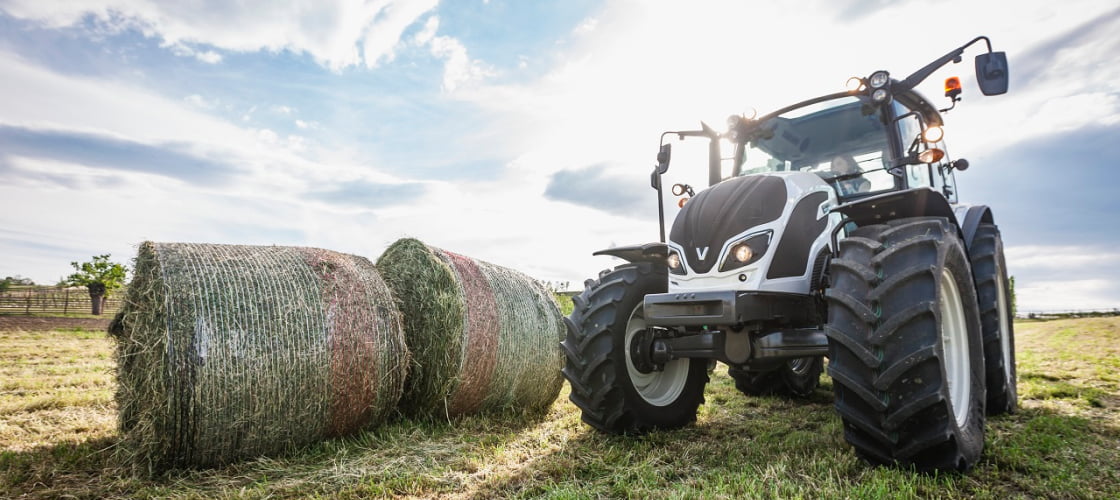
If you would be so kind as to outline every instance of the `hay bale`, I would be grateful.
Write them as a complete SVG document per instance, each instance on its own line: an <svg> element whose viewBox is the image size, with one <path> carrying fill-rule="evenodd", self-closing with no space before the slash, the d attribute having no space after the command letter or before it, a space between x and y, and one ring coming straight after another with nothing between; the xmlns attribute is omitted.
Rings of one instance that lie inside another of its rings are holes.
<svg viewBox="0 0 1120 500"><path fill-rule="evenodd" d="M542 413L557 398L562 382L561 372L563 360L559 345L564 333L563 319L550 293L534 280L515 271L428 246L415 239L402 239L390 246L376 264L392 290L402 313L406 340L413 355L413 362L401 402L401 411L418 416L453 416L485 411L514 409L531 413Z"/></svg>
<svg viewBox="0 0 1120 500"><path fill-rule="evenodd" d="M218 465L242 458L283 452L315 441L350 433L383 419L394 410L403 389L409 359L398 312L389 291L369 259L308 248L144 242L140 247L125 304L111 330L117 340L119 429L122 435L120 453L135 466L155 473L173 467Z"/></svg>

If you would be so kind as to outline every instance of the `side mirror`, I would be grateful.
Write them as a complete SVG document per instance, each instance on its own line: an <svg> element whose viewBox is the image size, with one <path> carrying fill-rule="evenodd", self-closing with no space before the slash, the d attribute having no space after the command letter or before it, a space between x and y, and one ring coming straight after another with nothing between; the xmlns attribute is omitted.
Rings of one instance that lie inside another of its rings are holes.
<svg viewBox="0 0 1120 500"><path fill-rule="evenodd" d="M660 174L664 174L668 170L671 157L671 144L667 144L660 145L660 150L657 156L657 172Z"/></svg>
<svg viewBox="0 0 1120 500"><path fill-rule="evenodd" d="M962 158L954 161L950 164L950 170L964 171L968 169L969 163L967 159Z"/></svg>
<svg viewBox="0 0 1120 500"><path fill-rule="evenodd" d="M1007 61L1005 52L990 52L976 56L975 61L976 78L982 93L988 96L1004 94L1008 89L1009 78Z"/></svg>

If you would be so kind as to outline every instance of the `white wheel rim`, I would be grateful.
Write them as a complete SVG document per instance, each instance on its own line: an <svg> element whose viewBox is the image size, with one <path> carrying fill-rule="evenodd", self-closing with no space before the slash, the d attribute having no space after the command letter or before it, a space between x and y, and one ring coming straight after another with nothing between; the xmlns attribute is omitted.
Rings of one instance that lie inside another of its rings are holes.
<svg viewBox="0 0 1120 500"><path fill-rule="evenodd" d="M997 313L999 317L999 331L1005 380L1010 387L1011 381L1012 365L1009 317L1002 269L997 266L996 270L997 294Z"/></svg>
<svg viewBox="0 0 1120 500"><path fill-rule="evenodd" d="M942 269L940 304L941 322L940 329L943 363L953 414L958 427L962 427L968 416L968 410L971 393L970 360L967 329L962 300L955 280L948 269Z"/></svg>
<svg viewBox="0 0 1120 500"><path fill-rule="evenodd" d="M666 362L663 370L644 373L637 370L630 356L630 347L634 337L637 333L646 329L646 323L644 318L642 305L638 305L631 315L626 327L624 356L629 377L637 393L648 403L655 406L668 406L677 400L686 385L690 364L690 359L680 359Z"/></svg>

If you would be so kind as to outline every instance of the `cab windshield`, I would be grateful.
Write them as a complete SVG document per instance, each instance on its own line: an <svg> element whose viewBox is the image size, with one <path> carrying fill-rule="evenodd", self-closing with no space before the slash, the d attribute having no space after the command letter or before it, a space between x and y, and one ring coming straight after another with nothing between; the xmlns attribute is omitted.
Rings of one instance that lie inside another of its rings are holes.
<svg viewBox="0 0 1120 500"><path fill-rule="evenodd" d="M887 172L888 154L887 132L879 111L865 112L859 99L850 95L839 98L798 108L764 121L752 127L745 141L736 145L735 172L740 175L774 172L790 172L799 171L815 173L835 187L842 197L895 188L895 178Z"/></svg>

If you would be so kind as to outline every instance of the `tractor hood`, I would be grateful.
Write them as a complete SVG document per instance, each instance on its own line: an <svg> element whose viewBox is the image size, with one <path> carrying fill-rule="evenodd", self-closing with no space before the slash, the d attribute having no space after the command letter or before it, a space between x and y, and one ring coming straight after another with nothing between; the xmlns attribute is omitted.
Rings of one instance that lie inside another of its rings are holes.
<svg viewBox="0 0 1120 500"><path fill-rule="evenodd" d="M781 216L786 205L787 193L785 181L780 177L765 175L753 175L730 179L701 192L687 202L674 220L669 239L681 247L689 267L697 273L708 273L720 258L720 250L728 239L752 227L776 220Z"/></svg>

